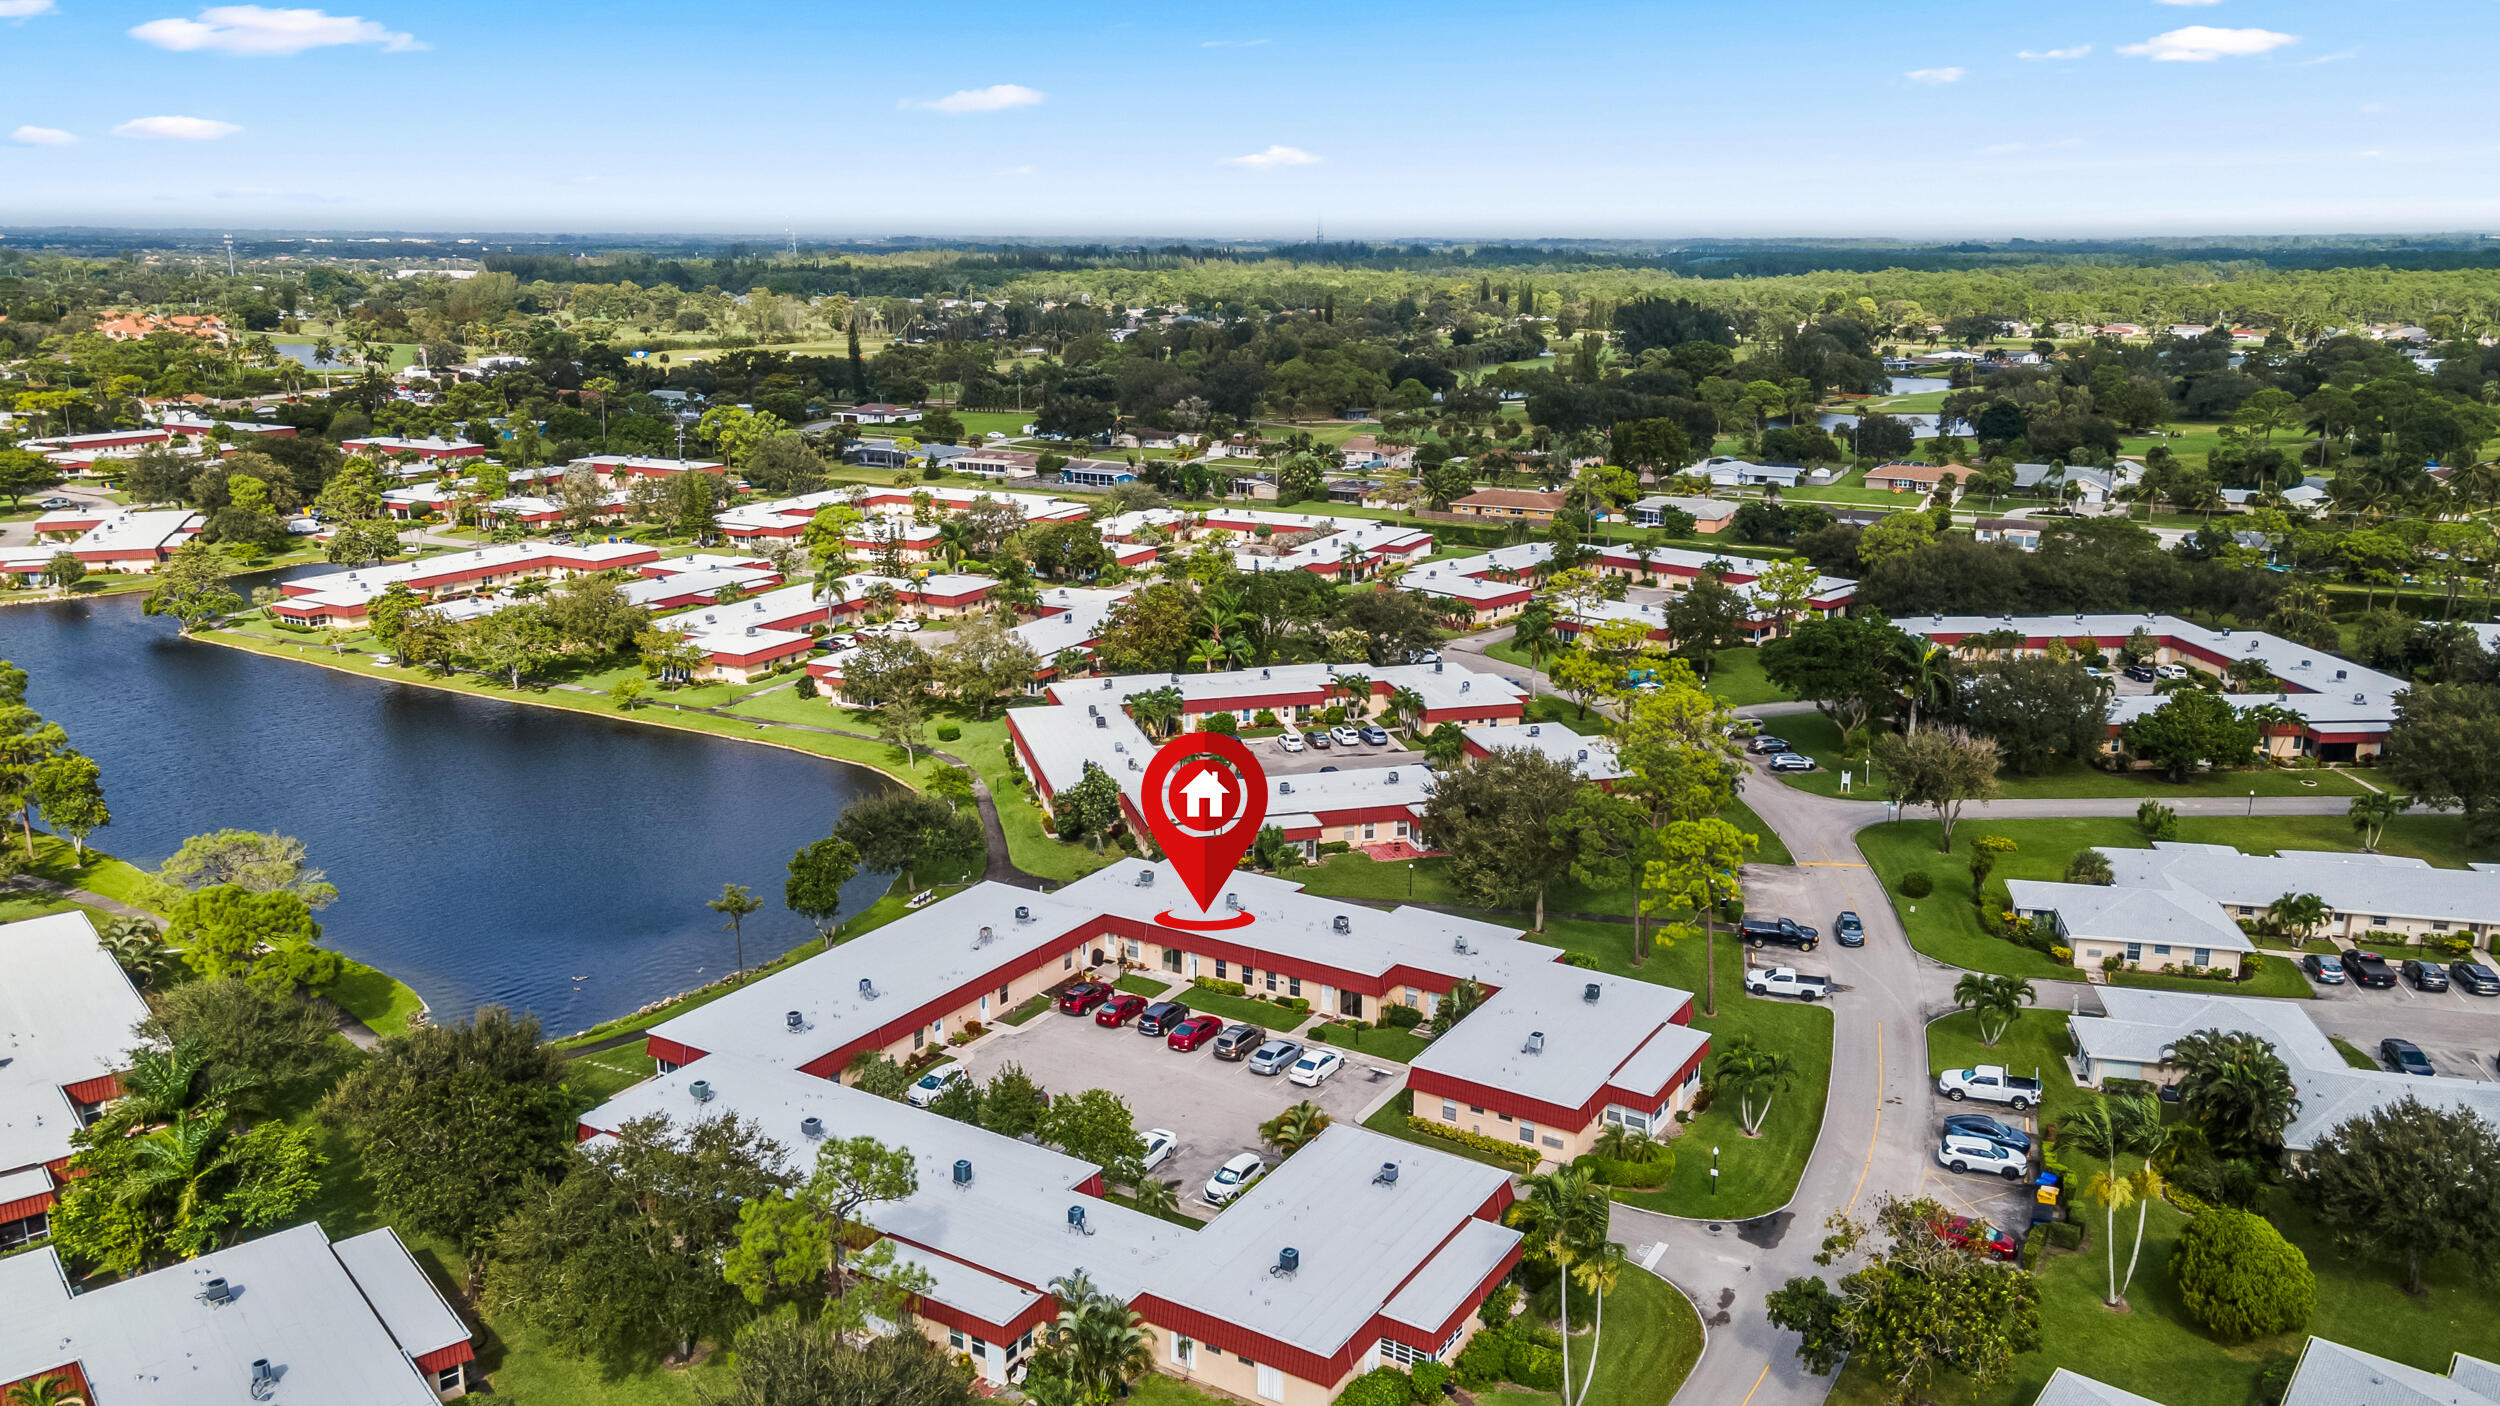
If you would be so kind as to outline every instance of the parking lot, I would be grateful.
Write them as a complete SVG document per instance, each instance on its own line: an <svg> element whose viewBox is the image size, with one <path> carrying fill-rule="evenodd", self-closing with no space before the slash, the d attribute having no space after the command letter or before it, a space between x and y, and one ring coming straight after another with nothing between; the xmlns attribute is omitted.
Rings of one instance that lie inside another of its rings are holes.
<svg viewBox="0 0 2500 1406"><path fill-rule="evenodd" d="M1308 745L1298 753L1286 753L1277 737L1254 739L1247 742L1268 775L1291 776L1316 773L1326 766L1346 771L1385 767L1419 760L1419 755L1406 749L1395 734L1391 734L1385 744L1332 745L1324 750ZM1321 730L1314 724L1304 735Z"/></svg>
<svg viewBox="0 0 2500 1406"><path fill-rule="evenodd" d="M2026 1234L2033 1216L2034 1186L2008 1182L1998 1175L1975 1173L1958 1174L1934 1161L1933 1151L1941 1136L1943 1119L1950 1113L1983 1112L2016 1129L2038 1136L2037 1110L2020 1114L2001 1106L1973 1103L1953 1103L1931 1091L1924 1174L1919 1194L1936 1200L1950 1213L1985 1220L2019 1238Z"/></svg>
<svg viewBox="0 0 2500 1406"><path fill-rule="evenodd" d="M2418 992L2400 978L2394 988L2365 989L2354 985L2311 985L2316 998L2308 1012L2320 1028L2351 1043L2373 1059L2378 1059L2381 1040L2390 1037L2410 1039L2423 1050L2439 1076L2495 1081L2495 1053L2500 1051L2500 997L2475 996L2452 984L2448 992Z"/></svg>
<svg viewBox="0 0 2500 1406"><path fill-rule="evenodd" d="M1253 1076L1244 1063L1217 1060L1205 1047L1187 1054L1170 1050L1161 1038L1138 1035L1133 1024L1116 1029L1099 1027L1090 1016L1066 1016L1051 1009L1021 1027L1008 1027L970 1047L961 1060L976 1078L985 1081L1005 1064L1015 1063L1054 1096L1100 1086L1125 1099L1140 1131L1157 1127L1177 1133L1180 1147L1156 1174L1178 1182L1182 1204L1197 1214L1211 1214L1199 1195L1209 1175L1231 1156L1248 1150L1274 1156L1261 1142L1256 1128L1284 1109L1307 1098L1319 1104L1335 1121L1352 1122L1403 1085L1406 1067L1361 1054L1350 1054L1344 1067L1315 1090L1293 1085L1285 1076ZM1368 1072L1375 1067L1389 1072L1377 1080Z"/></svg>

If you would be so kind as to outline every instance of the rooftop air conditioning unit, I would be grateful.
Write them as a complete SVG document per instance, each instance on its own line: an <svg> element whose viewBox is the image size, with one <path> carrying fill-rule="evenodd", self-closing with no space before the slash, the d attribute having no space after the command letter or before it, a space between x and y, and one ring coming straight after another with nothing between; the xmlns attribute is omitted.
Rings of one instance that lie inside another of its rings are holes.
<svg viewBox="0 0 2500 1406"><path fill-rule="evenodd" d="M1104 678L1102 685L1103 691L1108 691L1112 689L1113 685L1113 681L1109 678Z"/></svg>
<svg viewBox="0 0 2500 1406"><path fill-rule="evenodd" d="M805 1019L803 1013L798 1010L791 1010L785 1013L785 1025L788 1031L795 1034L803 1031L805 1027Z"/></svg>
<svg viewBox="0 0 2500 1406"><path fill-rule="evenodd" d="M1114 746L1114 750L1115 754L1125 754L1125 743L1120 741L1115 741Z"/></svg>
<svg viewBox="0 0 2500 1406"><path fill-rule="evenodd" d="M1015 908L1015 918L1018 923L1025 923L1032 921L1032 912L1030 906L1020 905Z"/></svg>
<svg viewBox="0 0 2500 1406"><path fill-rule="evenodd" d="M1463 693L1470 691L1471 681L1461 681L1460 690Z"/></svg>
<svg viewBox="0 0 2500 1406"><path fill-rule="evenodd" d="M1071 1205L1066 1214L1067 1225L1070 1230L1085 1235L1094 1234L1087 1224L1085 1208L1081 1205Z"/></svg>
<svg viewBox="0 0 2500 1406"><path fill-rule="evenodd" d="M1233 911L1241 911L1242 905L1239 894L1235 892L1227 892L1224 896L1224 902L1227 909Z"/></svg>
<svg viewBox="0 0 2500 1406"><path fill-rule="evenodd" d="M953 1184L959 1188L969 1187L973 1180L973 1166L969 1159L958 1159L953 1162L952 1177Z"/></svg>
<svg viewBox="0 0 2500 1406"><path fill-rule="evenodd" d="M1271 678L1271 670L1264 668L1261 671L1261 678L1263 681Z"/></svg>
<svg viewBox="0 0 2500 1406"><path fill-rule="evenodd" d="M1544 1045L1545 1038L1543 1031L1532 1031L1522 1047L1522 1052L1531 1055L1540 1055Z"/></svg>
<svg viewBox="0 0 2500 1406"><path fill-rule="evenodd" d="M1088 704L1088 716L1100 716L1099 705Z"/></svg>
<svg viewBox="0 0 2500 1406"><path fill-rule="evenodd" d="M268 1358L254 1359L251 1365L251 1378L248 1392L254 1401L268 1401L273 1395L278 1379L276 1370Z"/></svg>
<svg viewBox="0 0 2500 1406"><path fill-rule="evenodd" d="M694 1080L688 1087L688 1092L697 1103L707 1103L713 1098L713 1089L708 1080Z"/></svg>
<svg viewBox="0 0 2500 1406"><path fill-rule="evenodd" d="M2365 702L2365 695L2360 692L2356 692L2353 696L2353 703L2358 704Z"/></svg>
<svg viewBox="0 0 2500 1406"><path fill-rule="evenodd" d="M1279 789L1279 794L1292 794L1292 783L1288 781L1281 781L1278 783Z"/></svg>
<svg viewBox="0 0 2500 1406"><path fill-rule="evenodd" d="M867 1000L877 999L879 994L870 978L861 977L857 984L858 993L861 998Z"/></svg>
<svg viewBox="0 0 2500 1406"><path fill-rule="evenodd" d="M813 1116L804 1117L801 1123L801 1135L810 1140L821 1140L825 1134L825 1128L821 1118Z"/></svg>
<svg viewBox="0 0 2500 1406"><path fill-rule="evenodd" d="M1468 940L1462 935L1454 938L1453 943L1453 952L1460 954L1467 954L1469 950Z"/></svg>
<svg viewBox="0 0 2500 1406"><path fill-rule="evenodd" d="M1593 982L1584 984L1583 998L1585 1003L1594 1004L1600 1000L1601 989L1600 984Z"/></svg>
<svg viewBox="0 0 2500 1406"><path fill-rule="evenodd" d="M986 945L993 940L993 929L988 925L983 925L979 929L974 942L974 948L978 948Z"/></svg>
<svg viewBox="0 0 2500 1406"><path fill-rule="evenodd" d="M1387 784L1396 784L1399 778L1397 770L1392 770L1387 773L1386 780Z"/></svg>
<svg viewBox="0 0 2500 1406"><path fill-rule="evenodd" d="M714 613L707 612L704 616L705 623L716 623L717 617Z"/></svg>
<svg viewBox="0 0 2500 1406"><path fill-rule="evenodd" d="M1094 718L1094 724L1097 729L1107 729L1108 724L1107 719L1097 714Z"/></svg>
<svg viewBox="0 0 2500 1406"><path fill-rule="evenodd" d="M1441 660L1434 660L1432 667L1432 671L1436 674L1443 672L1443 665Z"/></svg>
<svg viewBox="0 0 2500 1406"><path fill-rule="evenodd" d="M1135 884L1140 887L1152 887L1154 882L1154 871L1150 868L1140 870Z"/></svg>
<svg viewBox="0 0 2500 1406"><path fill-rule="evenodd" d="M2335 673L2335 678L2338 682L2347 680L2347 671L2339 669Z"/></svg>
<svg viewBox="0 0 2500 1406"><path fill-rule="evenodd" d="M757 636L760 632L757 626L751 625L746 627L744 632L746 636L751 637Z"/></svg>
<svg viewBox="0 0 2500 1406"><path fill-rule="evenodd" d="M1531 724L1528 729L1528 736L1535 737L1541 736L1541 725L1537 724Z"/></svg>
<svg viewBox="0 0 2500 1406"><path fill-rule="evenodd" d="M1372 1180L1372 1184L1395 1187L1399 1172L1398 1164L1394 1162L1384 1162Z"/></svg>
<svg viewBox="0 0 2500 1406"><path fill-rule="evenodd" d="M1271 1275L1277 1277L1293 1277L1299 1270L1299 1251L1292 1247L1284 1247L1279 1252L1277 1263L1270 1270Z"/></svg>
<svg viewBox="0 0 2500 1406"><path fill-rule="evenodd" d="M2310 668L2314 661L2304 657L2299 663L2299 667L2304 670Z"/></svg>
<svg viewBox="0 0 2500 1406"><path fill-rule="evenodd" d="M1336 933L1343 934L1351 933L1350 916L1340 914L1335 917L1332 924L1333 929Z"/></svg>
<svg viewBox="0 0 2500 1406"><path fill-rule="evenodd" d="M222 1276L208 1279L198 1297L202 1301L212 1306L220 1306L233 1300L234 1292L228 1279Z"/></svg>

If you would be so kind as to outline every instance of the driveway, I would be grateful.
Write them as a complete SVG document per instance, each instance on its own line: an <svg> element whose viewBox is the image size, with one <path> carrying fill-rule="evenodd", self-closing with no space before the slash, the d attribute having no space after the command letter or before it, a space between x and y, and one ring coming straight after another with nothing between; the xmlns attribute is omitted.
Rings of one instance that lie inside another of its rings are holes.
<svg viewBox="0 0 2500 1406"><path fill-rule="evenodd" d="M1089 1017L1065 1017L1054 1010L971 1045L961 1061L983 1082L1012 1062L1054 1095L1098 1087L1110 1090L1127 1102L1139 1129L1162 1128L1178 1134L1179 1148L1157 1173L1167 1180L1178 1180L1183 1205L1204 1212L1198 1193L1214 1170L1235 1154L1251 1150L1274 1156L1258 1137L1257 1127L1294 1103L1310 1098L1338 1121L1357 1122L1369 1106L1403 1086L1406 1067L1358 1054L1315 1091L1294 1085L1282 1076L1251 1075L1246 1064L1217 1060L1204 1047L1190 1054L1171 1051L1162 1039L1137 1035L1134 1025L1106 1030ZM1368 1075L1374 1066L1389 1072L1377 1081Z"/></svg>
<svg viewBox="0 0 2500 1406"><path fill-rule="evenodd" d="M1307 746L1299 753L1286 753L1276 738L1251 739L1245 743L1258 758L1263 769L1271 776L1293 776L1316 773L1325 768L1349 771L1390 767L1421 760L1420 755L1405 748L1396 734L1391 734L1385 744L1332 745L1324 750Z"/></svg>

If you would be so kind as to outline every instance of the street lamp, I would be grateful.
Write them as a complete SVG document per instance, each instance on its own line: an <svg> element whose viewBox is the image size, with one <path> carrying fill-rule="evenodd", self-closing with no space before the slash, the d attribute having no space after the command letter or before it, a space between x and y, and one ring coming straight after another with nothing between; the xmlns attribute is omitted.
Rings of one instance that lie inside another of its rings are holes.
<svg viewBox="0 0 2500 1406"><path fill-rule="evenodd" d="M2247 812L2248 816L2253 818L2253 805L2257 795L2258 794L2253 788L2249 793L2249 800Z"/></svg>
<svg viewBox="0 0 2500 1406"><path fill-rule="evenodd" d="M1408 881L1408 889L1407 896L1410 900L1413 896L1414 871L1415 867L1413 862L1409 861L1406 866Z"/></svg>
<svg viewBox="0 0 2500 1406"><path fill-rule="evenodd" d="M1718 1191L1720 1173L1719 1162L1719 1147L1714 1145L1712 1149L1712 1164L1710 1170L1710 1195L1715 1198Z"/></svg>

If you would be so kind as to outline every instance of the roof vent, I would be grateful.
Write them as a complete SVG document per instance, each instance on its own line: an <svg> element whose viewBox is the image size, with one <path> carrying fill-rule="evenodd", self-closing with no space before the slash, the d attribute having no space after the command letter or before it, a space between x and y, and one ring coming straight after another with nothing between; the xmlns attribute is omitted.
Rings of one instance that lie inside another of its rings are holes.
<svg viewBox="0 0 2500 1406"><path fill-rule="evenodd" d="M2353 696L2353 703L2360 704L2365 702L2365 694L2361 692L2355 692Z"/></svg>
<svg viewBox="0 0 2500 1406"><path fill-rule="evenodd" d="M1097 714L1094 718L1094 724L1097 729L1107 729L1108 724L1107 719Z"/></svg>
<svg viewBox="0 0 2500 1406"><path fill-rule="evenodd" d="M2256 653L2260 647L2261 641L2253 637L2248 643L2248 652L2252 654Z"/></svg>
<svg viewBox="0 0 2500 1406"><path fill-rule="evenodd" d="M1271 670L1264 668L1261 671L1261 680L1267 680L1271 678Z"/></svg>
<svg viewBox="0 0 2500 1406"><path fill-rule="evenodd" d="M1332 926L1335 933L1346 934L1351 932L1350 917L1346 915L1340 914L1334 918Z"/></svg>
<svg viewBox="0 0 2500 1406"><path fill-rule="evenodd" d="M708 1080L695 1080L688 1085L688 1092L697 1103L708 1103L713 1098L713 1089Z"/></svg>
<svg viewBox="0 0 2500 1406"><path fill-rule="evenodd" d="M2347 678L2347 671L2338 669L2335 673L2335 677L2336 681L2345 681Z"/></svg>
<svg viewBox="0 0 2500 1406"><path fill-rule="evenodd" d="M1577 760L1585 762L1589 756L1589 751L1585 747L1577 750Z"/></svg>
<svg viewBox="0 0 2500 1406"><path fill-rule="evenodd" d="M1436 674L1440 674L1443 670L1442 660L1434 660L1432 667L1432 671Z"/></svg>
<svg viewBox="0 0 2500 1406"><path fill-rule="evenodd" d="M1140 887L1152 887L1154 880L1154 871L1150 868L1140 870L1135 884Z"/></svg>
<svg viewBox="0 0 2500 1406"><path fill-rule="evenodd" d="M1100 716L1100 711L1098 705L1088 704L1088 716Z"/></svg>
<svg viewBox="0 0 2500 1406"><path fill-rule="evenodd" d="M1394 1187L1397 1182L1399 1171L1398 1164L1394 1162L1384 1162L1372 1180L1372 1184Z"/></svg>
<svg viewBox="0 0 2500 1406"><path fill-rule="evenodd" d="M1932 618L1932 624L1941 626L1944 618L1941 613L1935 613Z"/></svg>
<svg viewBox="0 0 2500 1406"><path fill-rule="evenodd" d="M2014 616L2009 613L2002 616L2004 625L2011 626L2014 622Z"/></svg>
<svg viewBox="0 0 2500 1406"><path fill-rule="evenodd" d="M1032 911L1030 907L1025 905L1018 905L1015 909L1015 920L1019 923L1026 923L1032 921Z"/></svg>
<svg viewBox="0 0 2500 1406"><path fill-rule="evenodd" d="M2084 623L2085 619L2084 612L2078 611L2075 615L2075 619L2076 623L2080 624Z"/></svg>
<svg viewBox="0 0 2500 1406"><path fill-rule="evenodd" d="M1094 1233L1087 1225L1085 1208L1079 1204L1069 1206L1066 1216L1066 1222L1069 1229L1074 1232L1089 1236Z"/></svg>
<svg viewBox="0 0 2500 1406"><path fill-rule="evenodd" d="M959 1188L969 1187L973 1181L973 1166L969 1159L958 1159L953 1162L952 1177L953 1184Z"/></svg>
<svg viewBox="0 0 2500 1406"><path fill-rule="evenodd" d="M1120 741L1115 741L1113 751L1117 754L1125 754L1125 743Z"/></svg>
<svg viewBox="0 0 2500 1406"><path fill-rule="evenodd" d="M1532 1031L1522 1047L1522 1052L1531 1055L1541 1054L1544 1045L1545 1037L1543 1031Z"/></svg>
<svg viewBox="0 0 2500 1406"><path fill-rule="evenodd" d="M1104 691L1108 691L1112 689L1113 685L1113 681L1109 678L1105 678L1102 683L1102 687ZM1063 590L1062 595L1066 594Z"/></svg>
<svg viewBox="0 0 2500 1406"><path fill-rule="evenodd" d="M1462 935L1453 938L1453 952L1466 955L1469 951L1469 945L1466 937Z"/></svg>
<svg viewBox="0 0 2500 1406"><path fill-rule="evenodd" d="M215 1307L232 1301L235 1296L232 1286L227 1278L221 1276L208 1279L198 1297L200 1301Z"/></svg>
<svg viewBox="0 0 2500 1406"><path fill-rule="evenodd" d="M1601 989L1600 984L1593 982L1584 984L1583 998L1585 1003L1594 1004L1600 1000Z"/></svg>
<svg viewBox="0 0 2500 1406"><path fill-rule="evenodd" d="M1399 775L1396 770L1392 770L1387 773L1386 780L1387 784L1397 784Z"/></svg>
<svg viewBox="0 0 2500 1406"><path fill-rule="evenodd" d="M2299 663L2298 667L2305 670L2311 668L2314 661L2308 658L2303 658Z"/></svg>
<svg viewBox="0 0 2500 1406"><path fill-rule="evenodd" d="M993 940L994 935L992 927L988 925L983 925L979 929L974 942L975 949L985 946Z"/></svg>
<svg viewBox="0 0 2500 1406"><path fill-rule="evenodd" d="M1299 1251L1291 1246L1282 1248L1279 1252L1277 1263L1269 1270L1273 1277L1293 1277L1299 1270Z"/></svg>
<svg viewBox="0 0 2500 1406"><path fill-rule="evenodd" d="M813 1115L803 1118L801 1125L802 1136L810 1140L821 1140L825 1134L825 1128L822 1119Z"/></svg>
<svg viewBox="0 0 2500 1406"><path fill-rule="evenodd" d="M785 1025L788 1031L795 1034L803 1031L805 1027L805 1019L803 1013L798 1010L791 1010L785 1013Z"/></svg>
<svg viewBox="0 0 2500 1406"><path fill-rule="evenodd" d="M1471 681L1462 681L1459 690L1463 693L1470 691Z"/></svg>
<svg viewBox="0 0 2500 1406"><path fill-rule="evenodd" d="M1239 911L1243 908L1238 892L1228 892L1224 896L1225 905L1229 910Z"/></svg>
<svg viewBox="0 0 2500 1406"><path fill-rule="evenodd" d="M1531 724L1528 729L1528 736L1535 737L1541 736L1541 724Z"/></svg>
<svg viewBox="0 0 2500 1406"><path fill-rule="evenodd" d="M1279 781L1279 795L1292 794L1292 783L1288 781Z"/></svg>
<svg viewBox="0 0 2500 1406"><path fill-rule="evenodd" d="M870 978L863 977L858 980L857 988L859 996L867 1001L877 999L879 994Z"/></svg>

